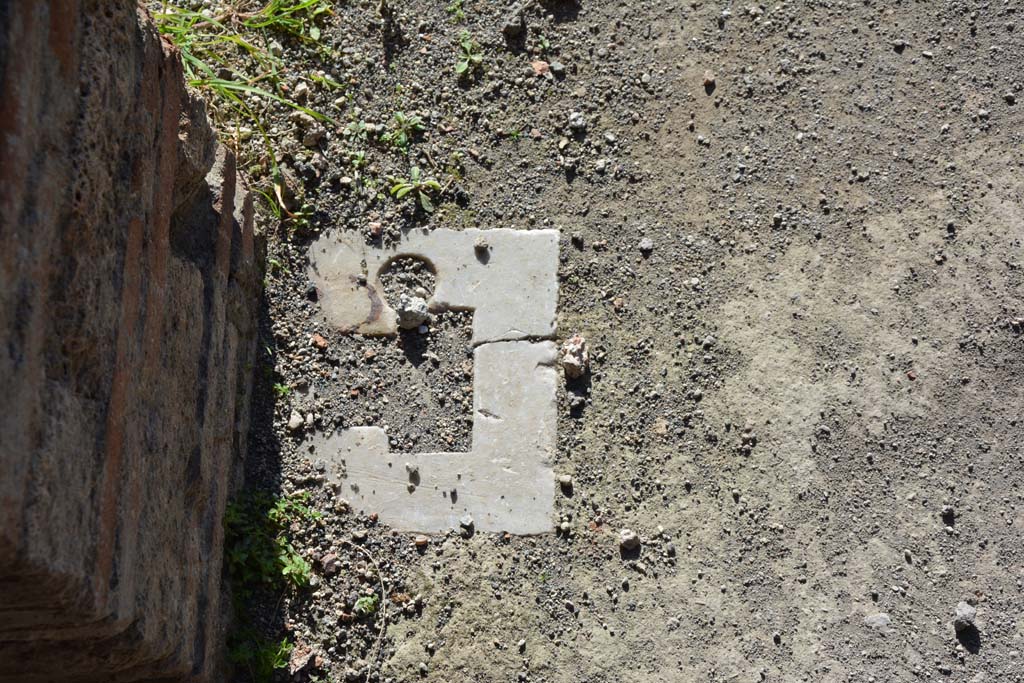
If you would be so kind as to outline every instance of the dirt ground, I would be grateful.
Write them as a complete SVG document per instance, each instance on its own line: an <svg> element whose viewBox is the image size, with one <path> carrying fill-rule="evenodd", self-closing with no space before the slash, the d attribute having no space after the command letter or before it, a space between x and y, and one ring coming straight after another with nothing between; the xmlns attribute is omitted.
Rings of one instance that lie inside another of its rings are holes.
<svg viewBox="0 0 1024 683"><path fill-rule="evenodd" d="M1024 4L999 2L526 2L520 24L511 2L411 0L336 5L322 28L338 59L292 66L309 87L309 105L343 120L345 131L280 112L278 134L286 174L317 213L300 230L269 229L265 343L282 396L265 380L256 411L249 485L310 492L325 516L317 526L295 532L317 575L310 590L264 606L269 628L282 627L312 659L288 681L766 682L1024 681L1024 309ZM467 314L436 316L427 335L406 332L396 340L345 336L317 322L317 301L306 274L308 244L324 229L352 230L385 241L414 226L561 229L559 335L586 337L593 358L589 376L560 388L556 473L572 475L572 491L556 491L558 532L535 537L439 535L424 547L347 509L302 449L310 434L337 426L386 424L395 449L465 448L470 430L472 369ZM441 183L433 213L390 197L388 175L406 175L413 164ZM374 128L392 129L394 112L419 113L424 129L412 132L407 155ZM454 71L463 30L479 43L480 65L461 78ZM383 609L365 618L351 616L357 597L384 593ZM957 633L951 622L961 600L977 607L975 626ZM620 551L621 528L641 534L639 554ZM317 67L345 86L341 93L304 76Z"/></svg>

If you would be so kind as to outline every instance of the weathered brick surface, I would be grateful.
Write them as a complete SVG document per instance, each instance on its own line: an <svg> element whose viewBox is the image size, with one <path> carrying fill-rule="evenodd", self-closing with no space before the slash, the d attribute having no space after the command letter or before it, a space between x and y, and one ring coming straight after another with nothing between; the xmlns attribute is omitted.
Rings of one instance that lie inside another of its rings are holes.
<svg viewBox="0 0 1024 683"><path fill-rule="evenodd" d="M202 104L185 91L178 59L134 1L0 0L0 379L0 681L217 681L223 630L220 584L222 517L230 472L244 451L255 329L258 277L253 252L251 199L235 182L234 158L217 146Z"/></svg>

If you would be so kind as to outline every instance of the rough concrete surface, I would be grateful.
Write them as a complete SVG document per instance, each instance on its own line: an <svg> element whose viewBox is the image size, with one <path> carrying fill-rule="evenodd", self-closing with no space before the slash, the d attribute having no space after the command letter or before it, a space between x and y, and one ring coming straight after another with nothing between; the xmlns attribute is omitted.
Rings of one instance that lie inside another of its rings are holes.
<svg viewBox="0 0 1024 683"><path fill-rule="evenodd" d="M376 135L332 131L310 147L299 130L281 140L287 168L322 215L307 231L272 240L270 254L286 266L267 280L278 380L297 389L268 410L278 441L259 450L253 471L287 491L307 491L325 517L295 540L314 562L332 553L350 564L307 593L265 606L289 626L280 631L322 657L298 679L584 683L804 683L1015 682L1024 680L1024 474L1020 456L1024 437L1024 210L1024 16L1019 2L561 2L410 2L341 5L320 27L338 58L293 60L292 80L308 82L308 105L392 134L396 111L423 117L406 153ZM552 533L531 537L447 532L419 541L338 503L344 497L303 448L306 434L285 428L291 411L300 411L318 429L381 427L400 467L407 453L444 451L472 421L465 322L439 312L424 335L411 331L384 338L342 334L323 321L307 273L309 246L328 228L374 244L389 244L407 231L497 227L560 230L558 335L587 339L591 372L559 385L557 446L551 468L572 483L556 490ZM388 176L408 176L412 164L451 190L432 194L433 214L387 195ZM467 77L454 73L463 30L480 44L481 65ZM379 591L388 613L344 621L357 597ZM317 67L350 87L341 106L336 92L306 76ZM353 543L380 562L383 588L368 561ZM961 602L974 608L968 631ZM465 168L445 171L457 154ZM365 166L347 163L364 151ZM316 384L315 399L298 388Z"/></svg>
<svg viewBox="0 0 1024 683"><path fill-rule="evenodd" d="M0 375L5 383L0 399L0 680L20 683L78 681L220 681L224 636L221 595L222 517L231 474L246 442L258 286L249 195L236 183L233 157L217 146L202 103L185 91L179 60L134 2L0 2Z"/></svg>

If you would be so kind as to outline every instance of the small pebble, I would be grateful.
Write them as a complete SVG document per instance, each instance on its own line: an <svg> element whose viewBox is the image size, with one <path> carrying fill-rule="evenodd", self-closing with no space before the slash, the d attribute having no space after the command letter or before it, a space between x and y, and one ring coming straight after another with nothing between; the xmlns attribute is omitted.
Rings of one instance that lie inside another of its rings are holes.
<svg viewBox="0 0 1024 683"><path fill-rule="evenodd" d="M427 302L422 297L411 297L403 293L399 298L399 302L395 312L398 314L398 325L403 329L414 329L422 325L429 317Z"/></svg>
<svg viewBox="0 0 1024 683"><path fill-rule="evenodd" d="M569 339L563 344L562 351L562 366L566 377L570 379L578 378L582 376L586 373L589 366L589 354L585 339L579 335L575 335Z"/></svg>
<svg viewBox="0 0 1024 683"><path fill-rule="evenodd" d="M869 615L864 618L864 624L870 628L875 629L884 629L891 625L891 619L888 614L883 612Z"/></svg>
<svg viewBox="0 0 1024 683"><path fill-rule="evenodd" d="M964 601L962 601L957 604L955 612L955 617L953 623L954 628L957 633L961 633L974 627L977 611L975 607Z"/></svg>

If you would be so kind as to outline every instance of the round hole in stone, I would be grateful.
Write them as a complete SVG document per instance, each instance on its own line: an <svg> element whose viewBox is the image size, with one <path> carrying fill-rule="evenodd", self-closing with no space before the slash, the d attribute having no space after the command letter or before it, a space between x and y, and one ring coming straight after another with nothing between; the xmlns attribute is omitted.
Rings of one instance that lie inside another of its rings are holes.
<svg viewBox="0 0 1024 683"><path fill-rule="evenodd" d="M425 260L416 256L402 255L391 260L381 272L379 277L383 288L383 295L387 302L398 314L398 325L404 329L415 329L421 324L426 322L427 304L434 291L436 278L431 265Z"/></svg>
<svg viewBox="0 0 1024 683"><path fill-rule="evenodd" d="M431 264L424 259L414 256L398 256L389 262L381 272L379 278L384 289L383 294L385 298L392 307L396 306L401 295L412 296L428 299L432 296L435 286L436 278Z"/></svg>

